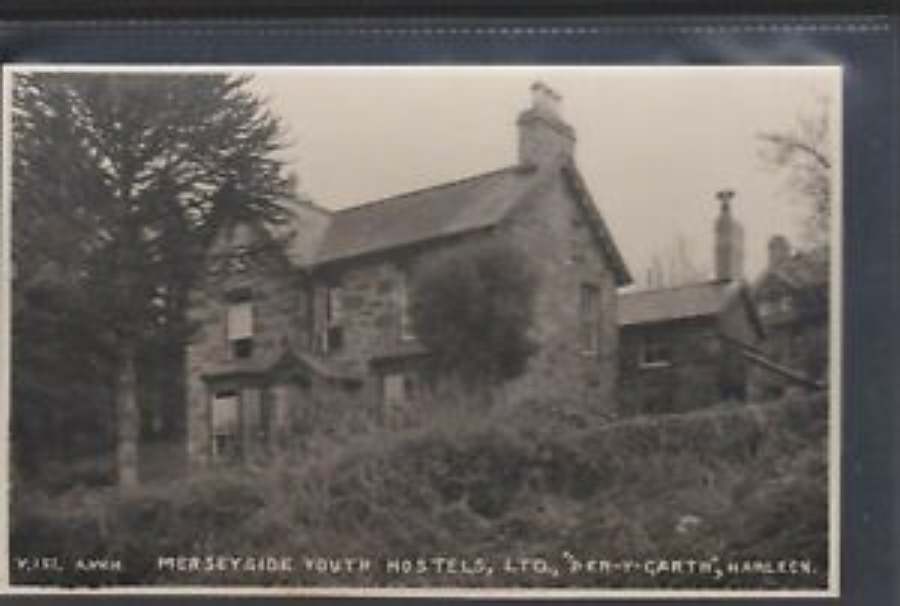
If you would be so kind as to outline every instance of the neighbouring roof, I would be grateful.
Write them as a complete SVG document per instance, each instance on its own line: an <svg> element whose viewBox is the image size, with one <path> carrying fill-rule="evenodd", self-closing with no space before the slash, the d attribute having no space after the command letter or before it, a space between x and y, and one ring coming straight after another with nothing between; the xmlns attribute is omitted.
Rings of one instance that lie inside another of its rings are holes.
<svg viewBox="0 0 900 606"><path fill-rule="evenodd" d="M801 289L825 286L829 280L829 249L825 247L820 247L808 251L796 252L789 258L775 266L767 268L753 287L757 288L771 277L775 277L791 288Z"/></svg>
<svg viewBox="0 0 900 606"><path fill-rule="evenodd" d="M642 291L620 294L618 302L619 325L624 326L710 316L719 313L732 298L744 288L742 282L715 280L669 288Z"/></svg>
<svg viewBox="0 0 900 606"><path fill-rule="evenodd" d="M334 212L317 252L316 263L324 263L420 242L459 234L492 226L502 219L511 208L539 182L539 172L532 167L513 166L449 183L380 200Z"/></svg>

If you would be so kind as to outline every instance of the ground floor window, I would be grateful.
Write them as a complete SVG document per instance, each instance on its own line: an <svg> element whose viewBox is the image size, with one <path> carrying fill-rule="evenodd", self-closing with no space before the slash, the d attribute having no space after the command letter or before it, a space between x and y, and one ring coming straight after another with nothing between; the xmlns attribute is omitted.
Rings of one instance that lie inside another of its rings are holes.
<svg viewBox="0 0 900 606"><path fill-rule="evenodd" d="M416 388L415 379L411 373L405 372L396 372L383 375L382 382L382 401L385 420L390 424L401 422L410 414L415 397Z"/></svg>
<svg viewBox="0 0 900 606"><path fill-rule="evenodd" d="M639 367L646 368L666 367L672 365L672 354L670 344L662 335L647 335L642 339L640 350Z"/></svg>
<svg viewBox="0 0 900 606"><path fill-rule="evenodd" d="M241 426L240 419L240 395L234 391L227 391L214 394L211 405L212 435L212 454L214 459L218 461L231 461L240 459L241 449L240 430Z"/></svg>
<svg viewBox="0 0 900 606"><path fill-rule="evenodd" d="M213 392L211 400L211 446L213 460L221 462L236 462L245 460L256 450L264 446L268 437L267 416L264 405L263 395L258 388L246 388Z"/></svg>

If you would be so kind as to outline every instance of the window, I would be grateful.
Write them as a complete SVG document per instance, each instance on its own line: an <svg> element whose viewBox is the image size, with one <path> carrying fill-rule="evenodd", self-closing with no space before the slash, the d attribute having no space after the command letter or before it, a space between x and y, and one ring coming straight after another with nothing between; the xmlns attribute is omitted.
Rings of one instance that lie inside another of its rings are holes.
<svg viewBox="0 0 900 606"><path fill-rule="evenodd" d="M670 345L664 339L659 336L648 336L644 337L641 343L639 365L644 368L652 368L667 367L671 365L672 361Z"/></svg>
<svg viewBox="0 0 900 606"><path fill-rule="evenodd" d="M213 397L211 404L212 445L212 455L214 460L226 462L240 460L241 452L240 427L240 397L236 391L218 392Z"/></svg>
<svg viewBox="0 0 900 606"><path fill-rule="evenodd" d="M329 327L334 326L340 326L343 321L343 307L342 292L340 287L330 287L326 289L326 322Z"/></svg>
<svg viewBox="0 0 900 606"><path fill-rule="evenodd" d="M586 353L596 353L599 348L600 300L600 288L593 284L582 284L580 291L579 311L580 317L580 335L582 351Z"/></svg>
<svg viewBox="0 0 900 606"><path fill-rule="evenodd" d="M253 321L254 311L249 291L242 291L233 297L227 308L227 337L232 357L236 359L248 358L252 355L254 330Z"/></svg>
<svg viewBox="0 0 900 606"><path fill-rule="evenodd" d="M343 324L344 320L343 299L342 289L339 287L325 287L324 304L325 308L324 312L325 320L320 337L321 349L323 353L340 350L343 346Z"/></svg>
<svg viewBox="0 0 900 606"><path fill-rule="evenodd" d="M410 340L415 338L412 321L410 303L408 279L405 275L401 275L398 282L397 291L397 306L398 312L399 334L401 340Z"/></svg>
<svg viewBox="0 0 900 606"><path fill-rule="evenodd" d="M390 373L383 376L382 385L382 395L384 416L388 423L397 423L403 419L410 409L410 405L415 398L415 382L413 376L407 373Z"/></svg>
<svg viewBox="0 0 900 606"><path fill-rule="evenodd" d="M781 294L759 303L759 309L760 315L765 316L770 316L780 314L787 314L791 312L793 308L793 303L791 297L786 294Z"/></svg>
<svg viewBox="0 0 900 606"><path fill-rule="evenodd" d="M215 392L211 400L211 443L213 460L220 462L231 463L242 461L256 454L268 441L268 412L264 407L263 393L256 386L247 388Z"/></svg>
<svg viewBox="0 0 900 606"><path fill-rule="evenodd" d="M779 310L784 313L788 313L792 311L792 302L791 298L787 295L783 295L779 300Z"/></svg>

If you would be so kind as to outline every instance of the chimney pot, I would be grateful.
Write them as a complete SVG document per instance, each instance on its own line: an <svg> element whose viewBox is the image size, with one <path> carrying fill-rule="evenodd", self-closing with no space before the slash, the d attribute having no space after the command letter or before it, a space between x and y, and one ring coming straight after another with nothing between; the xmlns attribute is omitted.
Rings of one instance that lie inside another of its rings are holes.
<svg viewBox="0 0 900 606"><path fill-rule="evenodd" d="M532 99L532 108L537 111L541 112L558 119L560 118L561 101L563 97L545 83L538 81L531 85Z"/></svg>
<svg viewBox="0 0 900 606"><path fill-rule="evenodd" d="M531 107L521 113L518 119L519 135L519 148L520 164L538 166L562 159L571 159L574 152L575 132L561 117L561 96L545 83L538 81L531 85Z"/></svg>

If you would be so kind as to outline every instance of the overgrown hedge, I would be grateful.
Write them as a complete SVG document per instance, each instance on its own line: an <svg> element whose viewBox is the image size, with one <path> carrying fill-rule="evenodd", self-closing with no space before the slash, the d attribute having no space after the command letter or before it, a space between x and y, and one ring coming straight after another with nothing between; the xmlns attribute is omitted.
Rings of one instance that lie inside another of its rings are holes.
<svg viewBox="0 0 900 606"><path fill-rule="evenodd" d="M17 490L13 503L12 555L65 554L67 561L90 556L121 556L126 570L109 573L13 572L16 582L76 584L173 584L470 585L650 587L821 587L825 581L828 537L826 440L827 414L824 397L800 397L766 405L729 405L687 414L636 418L606 425L553 423L497 410L486 415L446 414L419 428L367 436L332 448L323 448L301 461L281 461L264 470L199 475L186 482L146 486L131 493L76 491L52 498ZM642 561L648 558L718 558L718 562L754 560L805 560L815 566L812 575L725 574L720 576L626 574L545 576L526 572L477 577L429 574L393 576L378 567L350 575L322 575L298 565L290 574L182 573L158 569L156 557L207 554L310 556L409 557L443 555L499 561L508 556L541 556L563 564L569 556Z"/></svg>

